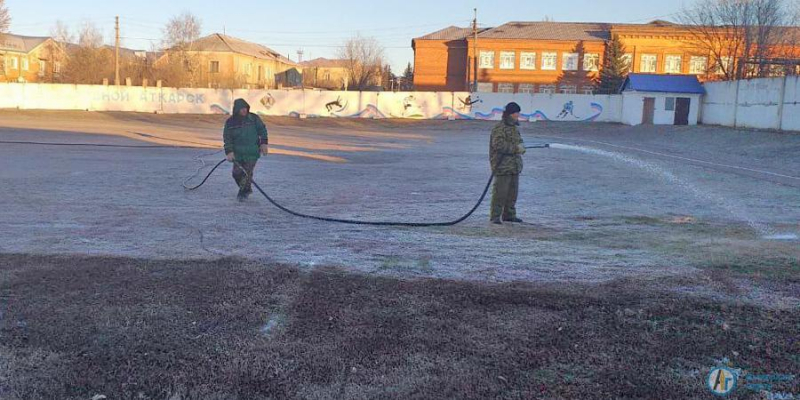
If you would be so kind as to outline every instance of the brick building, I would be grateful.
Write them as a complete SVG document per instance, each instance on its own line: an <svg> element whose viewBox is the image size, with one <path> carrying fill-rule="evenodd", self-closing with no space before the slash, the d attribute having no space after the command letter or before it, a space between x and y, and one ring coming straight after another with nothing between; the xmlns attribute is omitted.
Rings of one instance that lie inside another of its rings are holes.
<svg viewBox="0 0 800 400"><path fill-rule="evenodd" d="M682 26L663 21L654 21L648 24L572 23L549 22L510 22L494 28L482 29L478 34L476 56L473 32L468 28L451 27L414 39L411 44L415 52L415 89L420 90L447 91L469 91L473 77L474 59L478 60L478 92L530 93L591 93L603 62L603 57L606 45L613 35L618 35L626 48L626 56L632 72L664 74L692 74L705 81L718 78L717 64L731 62L729 56L717 61L710 55L692 48L691 33Z"/></svg>
<svg viewBox="0 0 800 400"><path fill-rule="evenodd" d="M0 82L33 82L52 81L54 76L58 76L61 71L62 63L65 58L65 53L59 45L52 39L48 37L34 37L0 33Z"/></svg>

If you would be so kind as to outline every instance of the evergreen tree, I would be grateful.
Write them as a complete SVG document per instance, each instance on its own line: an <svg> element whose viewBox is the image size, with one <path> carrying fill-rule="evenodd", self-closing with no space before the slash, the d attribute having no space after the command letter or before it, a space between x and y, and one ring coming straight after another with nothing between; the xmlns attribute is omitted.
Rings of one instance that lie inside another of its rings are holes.
<svg viewBox="0 0 800 400"><path fill-rule="evenodd" d="M413 90L414 73L413 68L410 62L409 62L403 74L402 79L402 85L401 83L402 90Z"/></svg>
<svg viewBox="0 0 800 400"><path fill-rule="evenodd" d="M603 64L601 68L599 80L597 84L597 93L602 94L614 94L618 92L626 77L629 71L630 66L625 58L625 48L618 35L614 35L607 44L604 56Z"/></svg>

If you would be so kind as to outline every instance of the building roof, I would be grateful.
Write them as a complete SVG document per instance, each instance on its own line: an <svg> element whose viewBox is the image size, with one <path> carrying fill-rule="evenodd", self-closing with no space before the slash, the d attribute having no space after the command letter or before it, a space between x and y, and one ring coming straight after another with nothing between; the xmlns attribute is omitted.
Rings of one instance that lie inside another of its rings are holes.
<svg viewBox="0 0 800 400"><path fill-rule="evenodd" d="M622 91L656 92L669 93L705 94L705 90L695 75L667 75L645 74L629 74L622 86Z"/></svg>
<svg viewBox="0 0 800 400"><path fill-rule="evenodd" d="M333 68L345 68L347 64L347 61L342 59L329 59L320 57L315 59L306 61L300 64L304 67L310 67Z"/></svg>
<svg viewBox="0 0 800 400"><path fill-rule="evenodd" d="M192 43L192 50L197 51L220 52L233 52L253 57L258 59L271 60L276 60L286 64L295 65L299 65L275 51L265 46L256 43L248 42L231 36L216 33L199 39Z"/></svg>
<svg viewBox="0 0 800 400"><path fill-rule="evenodd" d="M454 26L450 26L441 30L413 39L416 40L458 40L463 39L473 34L472 28L463 28ZM488 30L492 28L480 28L478 33L480 33Z"/></svg>
<svg viewBox="0 0 800 400"><path fill-rule="evenodd" d="M0 33L0 50L27 53L31 52L37 47L51 38L48 37L34 37Z"/></svg>
<svg viewBox="0 0 800 400"><path fill-rule="evenodd" d="M603 23L573 23L551 22L510 22L494 28L489 29L479 34L479 38L490 39L518 39L541 40L586 41L605 41L610 39L610 31L611 25Z"/></svg>

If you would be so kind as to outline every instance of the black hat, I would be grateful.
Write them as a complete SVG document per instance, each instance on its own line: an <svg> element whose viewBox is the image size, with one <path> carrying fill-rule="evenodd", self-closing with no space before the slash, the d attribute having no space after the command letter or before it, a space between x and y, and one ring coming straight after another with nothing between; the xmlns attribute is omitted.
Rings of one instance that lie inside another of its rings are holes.
<svg viewBox="0 0 800 400"><path fill-rule="evenodd" d="M521 107L515 102L511 102L506 105L504 113L507 115L509 115L520 112L521 111Z"/></svg>

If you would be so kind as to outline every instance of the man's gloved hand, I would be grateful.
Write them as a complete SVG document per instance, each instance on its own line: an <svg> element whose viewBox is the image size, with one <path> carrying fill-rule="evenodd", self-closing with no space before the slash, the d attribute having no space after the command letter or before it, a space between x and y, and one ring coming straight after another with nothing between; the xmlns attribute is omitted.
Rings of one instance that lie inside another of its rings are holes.
<svg viewBox="0 0 800 400"><path fill-rule="evenodd" d="M526 149L527 150L524 146L524 145L521 144L517 146L517 153L521 155L526 153Z"/></svg>
<svg viewBox="0 0 800 400"><path fill-rule="evenodd" d="M260 151L262 155L268 155L269 151L269 147L267 144L264 144L260 145Z"/></svg>
<svg viewBox="0 0 800 400"><path fill-rule="evenodd" d="M235 160L235 156L233 152L231 152L226 154L226 158L228 162L233 162Z"/></svg>

